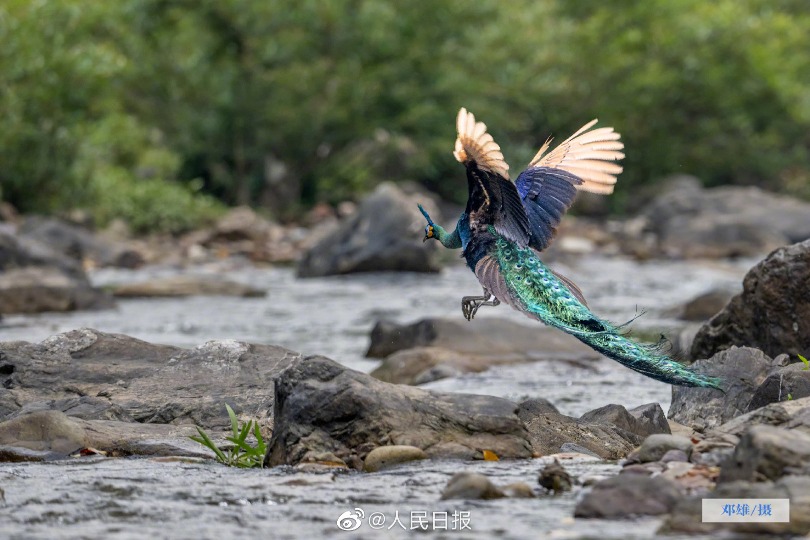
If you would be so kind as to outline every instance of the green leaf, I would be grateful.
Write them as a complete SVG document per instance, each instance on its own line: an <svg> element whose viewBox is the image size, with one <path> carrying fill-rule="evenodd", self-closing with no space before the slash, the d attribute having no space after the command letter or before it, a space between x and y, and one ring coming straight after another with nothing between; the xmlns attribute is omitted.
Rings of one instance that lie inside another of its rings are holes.
<svg viewBox="0 0 810 540"><path fill-rule="evenodd" d="M802 370L810 370L810 361L806 358L800 354L797 354L798 358L803 362L805 366Z"/></svg>
<svg viewBox="0 0 810 540"><path fill-rule="evenodd" d="M232 408L227 404L225 406L230 419L232 431L234 437L238 437L238 420Z"/></svg>

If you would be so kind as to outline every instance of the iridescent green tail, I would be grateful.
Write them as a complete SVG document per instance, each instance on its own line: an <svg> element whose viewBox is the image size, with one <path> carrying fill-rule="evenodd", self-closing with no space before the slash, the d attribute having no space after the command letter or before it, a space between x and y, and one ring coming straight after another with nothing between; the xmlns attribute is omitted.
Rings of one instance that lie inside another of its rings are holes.
<svg viewBox="0 0 810 540"><path fill-rule="evenodd" d="M722 390L719 379L705 376L694 372L662 352L661 347L641 344L622 334L620 328L600 319L588 309L575 285L566 278L555 274L541 262L534 251L528 248L518 248L512 243L499 237L491 256L481 261L476 268L476 274L484 286L514 308L572 335L597 351L631 369L657 380L674 385L714 388Z"/></svg>
<svg viewBox="0 0 810 540"><path fill-rule="evenodd" d="M667 355L662 353L660 345L644 345L618 333L601 333L592 335L577 334L577 338L599 352L629 368L659 381L675 385L714 388L722 390L720 379L706 376L696 373Z"/></svg>

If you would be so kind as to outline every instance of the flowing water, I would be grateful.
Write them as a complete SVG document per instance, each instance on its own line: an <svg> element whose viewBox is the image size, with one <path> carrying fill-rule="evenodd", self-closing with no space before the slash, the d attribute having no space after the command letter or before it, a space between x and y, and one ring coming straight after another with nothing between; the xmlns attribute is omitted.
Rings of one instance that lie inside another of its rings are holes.
<svg viewBox="0 0 810 540"><path fill-rule="evenodd" d="M497 484L523 481L533 485L544 460L489 462L425 461L374 474L301 472L282 467L268 470L233 470L214 463L169 462L151 459L87 459L35 464L0 464L0 538L230 538L255 534L263 538L402 538L418 533L392 524L397 511L404 526L409 527L412 512L426 512L435 529L424 538L653 538L659 520L647 519L623 522L571 519L579 490L557 497L487 501L438 501L442 489L453 473L463 470L485 473ZM29 316L7 316L0 325L0 341L18 340L39 341L52 334L84 326L129 335L148 341L190 347L211 339L227 338L280 345L308 354L323 354L357 370L369 371L379 363L364 357L371 326L382 317L404 323L431 316L461 318L459 297L480 291L474 276L463 266L451 266L439 275L376 274L300 280L287 268L260 269L231 262L198 268L194 272L222 275L268 290L266 298L197 297L184 299L122 300L116 310ZM638 262L592 255L553 267L578 282L595 313L621 323L645 308L647 314L633 323L634 329L675 331L681 324L667 317L667 309L711 288L739 289L742 276L754 261L714 262ZM670 398L670 388L604 359L588 369L552 362L507 366L430 383L427 388L503 396L514 400L529 396L546 397L565 414L576 415L611 402L631 407L657 400L666 411ZM98 286L178 273L172 268L149 268L135 271L101 270L92 276ZM580 459L565 466L578 477L614 474L618 464ZM364 513L362 524L355 532L341 532L336 524L339 515L360 508ZM480 310L478 317L505 317L530 326L533 322L503 306ZM386 523L374 530L368 522L372 514Z"/></svg>

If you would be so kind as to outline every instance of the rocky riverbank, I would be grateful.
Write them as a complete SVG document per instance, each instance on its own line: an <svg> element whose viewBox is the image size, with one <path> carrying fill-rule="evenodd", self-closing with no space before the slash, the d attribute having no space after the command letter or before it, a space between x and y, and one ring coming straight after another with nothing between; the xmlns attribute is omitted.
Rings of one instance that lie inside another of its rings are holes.
<svg viewBox="0 0 810 540"><path fill-rule="evenodd" d="M355 490L402 475L427 487L420 505L481 498L502 508L533 512L566 501L565 513L577 523L592 518L643 523L653 515L663 533L710 536L719 531L798 534L810 533L807 520L810 446L810 372L797 356L809 356L803 314L810 310L804 271L810 264L810 241L776 250L747 274L742 292L698 331L693 351L694 369L723 378L727 391L675 388L668 420L658 402L626 407L599 396L599 408L566 415L563 400L545 400L542 395L494 397L483 387L472 393L440 391L435 385L490 371L525 368L550 373L561 370L603 378L605 361L562 333L485 316L473 322L432 316L407 325L381 321L371 331L368 356L383 359L371 375L326 358L272 345L234 340L209 341L195 347L169 346L87 328L56 334L38 343L19 341L0 343L0 461L0 487L17 510L23 507L16 463L78 463L104 470L112 457L143 456L169 467L181 467L182 460L210 460L212 454L187 438L200 425L221 442L229 423L223 404L229 404L243 420L257 420L269 443L266 460L279 493L285 482L315 483L320 493L340 492L336 478L347 478ZM791 497L790 524L707 525L700 520L700 499L707 497ZM212 461L196 462L196 475L219 474ZM36 266L42 259L25 252L7 260ZM282 310L272 320L289 324ZM323 294L336 289L331 281L324 285ZM461 468L475 474L452 477ZM382 489L374 500L390 500ZM369 311L378 321L386 312ZM309 320L301 335L313 330Z"/></svg>

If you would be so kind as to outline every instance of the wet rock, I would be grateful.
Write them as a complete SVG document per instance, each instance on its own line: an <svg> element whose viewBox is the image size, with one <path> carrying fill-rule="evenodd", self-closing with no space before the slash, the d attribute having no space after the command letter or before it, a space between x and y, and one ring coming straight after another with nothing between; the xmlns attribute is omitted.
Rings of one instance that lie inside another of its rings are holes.
<svg viewBox="0 0 810 540"><path fill-rule="evenodd" d="M787 474L810 474L810 435L797 430L790 430L764 425L758 425L750 428L741 438L731 457L721 465L720 482L732 482L738 480L752 481L775 480Z"/></svg>
<svg viewBox="0 0 810 540"><path fill-rule="evenodd" d="M425 221L417 207L417 202L422 202L435 221L441 219L434 205L429 200L417 201L418 197L408 196L392 183L383 183L361 203L356 213L348 218L333 232L303 254L298 266L298 276L311 277L361 272L392 271L437 272L440 268L437 261L437 242L422 243Z"/></svg>
<svg viewBox="0 0 810 540"><path fill-rule="evenodd" d="M367 472L375 472L396 465L416 460L426 459L428 457L422 449L411 446L399 445L391 445L377 447L366 456L364 463L364 470Z"/></svg>
<svg viewBox="0 0 810 540"><path fill-rule="evenodd" d="M571 476L560 463L557 459L544 467L541 471L537 482L544 488L555 493L560 493L571 490L573 484L573 480Z"/></svg>
<svg viewBox="0 0 810 540"><path fill-rule="evenodd" d="M713 389L696 388L673 386L673 396L668 415L670 419L699 431L703 431L719 425L748 411L752 396L759 385L763 383L773 366L773 360L761 351L747 347L732 347L716 354L710 358L694 362L691 366L696 372L720 378L726 393Z"/></svg>
<svg viewBox="0 0 810 540"><path fill-rule="evenodd" d="M801 363L795 363L783 368L779 368L771 372L755 391L749 403L748 410L753 410L772 403L790 399L794 400L810 396L810 371Z"/></svg>
<svg viewBox="0 0 810 540"><path fill-rule="evenodd" d="M113 419L149 423L194 424L213 429L230 427L223 404L229 403L238 414L246 410L259 420L266 420L272 411L273 393L267 384L300 355L281 347L248 344L231 340L211 341L192 349L152 344L123 335L105 333L90 329L81 329L53 336L40 343L14 342L0 343L0 421L26 411L54 409L88 420Z"/></svg>
<svg viewBox="0 0 810 540"><path fill-rule="evenodd" d="M706 437L700 444L721 444L725 442L735 447L738 442L738 438L744 434L753 426L766 425L793 430L798 430L810 435L810 397L800 399L784 401L770 404L766 406L737 417L707 432Z"/></svg>
<svg viewBox="0 0 810 540"><path fill-rule="evenodd" d="M511 498L535 498L534 492L530 486L523 482L516 482L503 486L501 489L506 497Z"/></svg>
<svg viewBox="0 0 810 540"><path fill-rule="evenodd" d="M659 403L653 402L636 407L628 411L640 424L644 432L641 434L648 435L659 433L663 433L667 434L671 433L671 428L664 412Z"/></svg>
<svg viewBox="0 0 810 540"><path fill-rule="evenodd" d="M461 472L455 474L448 482L441 496L441 500L457 499L472 500L488 500L502 498L506 496L504 492L493 484L487 477L481 474L466 472Z"/></svg>
<svg viewBox="0 0 810 540"><path fill-rule="evenodd" d="M91 231L56 218L35 216L30 216L25 219L18 231L21 243L35 242L47 247L54 252L70 258L83 265L95 267L108 267L135 268L145 264L145 259L141 252L125 243L113 241Z"/></svg>
<svg viewBox="0 0 810 540"><path fill-rule="evenodd" d="M605 459L619 459L625 456L642 441L642 437L613 426L605 424L594 424L560 414L552 413L534 415L525 422L535 452L540 455L548 455L560 452L571 451L575 448L582 448L586 451Z"/></svg>
<svg viewBox="0 0 810 540"><path fill-rule="evenodd" d="M760 538L764 535L804 535L810 533L810 476L792 476L783 478L775 482L752 483L743 481L737 481L719 485L709 493L687 498L678 502L667 517L658 532L663 535L680 533L709 535L724 532L746 533ZM702 521L702 502L703 498L724 499L790 499L790 522L756 523L752 522L734 523L715 523Z"/></svg>
<svg viewBox="0 0 810 540"><path fill-rule="evenodd" d="M693 444L691 440L685 437L675 435L659 434L654 434L646 438L638 449L628 456L628 460L643 463L660 461L666 453L672 450L679 450L684 452L687 456L691 455L693 448Z"/></svg>
<svg viewBox="0 0 810 540"><path fill-rule="evenodd" d="M86 448L92 448L114 456L131 455L170 455L208 457L214 455L187 437L197 433L193 426L160 425L98 420L89 421L70 417L59 411L38 411L13 418L0 424L0 461L35 461L64 458Z"/></svg>
<svg viewBox="0 0 810 540"><path fill-rule="evenodd" d="M372 329L370 346L365 356L376 358L384 358L398 351L419 347L434 347L467 355L499 357L505 354L532 360L555 359L575 361L596 359L600 356L571 336L556 330L535 325L529 326L498 318L479 318L470 322L459 319L428 318L404 325L381 320Z"/></svg>
<svg viewBox="0 0 810 540"><path fill-rule="evenodd" d="M92 287L80 265L71 259L61 256L42 246L32 245L23 245L13 236L0 232L0 313L36 313L50 311L68 311L86 309L106 309L115 306L112 298L102 290Z"/></svg>
<svg viewBox="0 0 810 540"><path fill-rule="evenodd" d="M646 206L643 216L646 221L645 231L650 231L655 235L657 252L665 256L684 258L710 258L752 256L766 253L779 246L804 240L810 237L810 222L806 219L810 212L810 204L791 198L765 192L757 188L732 186L703 189L698 181L681 181L665 191Z"/></svg>
<svg viewBox="0 0 810 540"><path fill-rule="evenodd" d="M293 361L275 382L274 430L265 463L269 465L296 464L309 451L333 451L339 454L355 452L363 445L409 445L422 449L430 457L450 457L471 459L483 450L489 450L502 458L529 458L532 454L531 444L524 426L515 413L517 406L512 401L486 396L431 392L408 386L385 383L322 357L309 357Z"/></svg>
<svg viewBox="0 0 810 540"><path fill-rule="evenodd" d="M691 354L693 358L707 358L722 350L735 346L746 346L758 348L771 357L786 353L796 362L798 354L806 354L810 349L810 239L800 243L778 249L750 270L743 281L743 292L733 298L723 311L719 313L699 331L693 344ZM801 223L810 224L806 216Z"/></svg>
<svg viewBox="0 0 810 540"><path fill-rule="evenodd" d="M213 276L187 275L180 275L164 278L159 278L144 282L123 284L112 288L113 296L126 298L141 297L177 297L198 296L202 295L213 296L260 297L266 295L265 291L221 277Z"/></svg>
<svg viewBox="0 0 810 540"><path fill-rule="evenodd" d="M675 483L660 476L651 477L633 474L629 475L624 474L596 483L591 490L577 504L574 511L574 517L591 518L614 519L628 518L640 515L659 515L668 513L683 496L680 490Z"/></svg>
<svg viewBox="0 0 810 540"><path fill-rule="evenodd" d="M637 412L638 417L632 414L621 405L610 404L585 413L579 419L584 422L594 424L604 424L616 427L642 437L656 433L669 433L669 428L659 404L652 403L642 406Z"/></svg>
<svg viewBox="0 0 810 540"><path fill-rule="evenodd" d="M671 314L682 320L702 322L710 319L724 308L735 294L733 292L723 289L714 289L703 293L693 298L684 304L670 311Z"/></svg>
<svg viewBox="0 0 810 540"><path fill-rule="evenodd" d="M665 452L663 456L659 460L663 463L678 462L689 462L689 455L684 450L680 449L672 449Z"/></svg>
<svg viewBox="0 0 810 540"><path fill-rule="evenodd" d="M658 475L665 470L665 464L658 461L642 463L635 463L627 462L620 471L620 474L638 474L646 476Z"/></svg>
<svg viewBox="0 0 810 540"><path fill-rule="evenodd" d="M559 410L548 400L544 398L530 398L519 403L517 415L525 422L527 422L533 417L540 414L545 414L549 413L560 414Z"/></svg>

